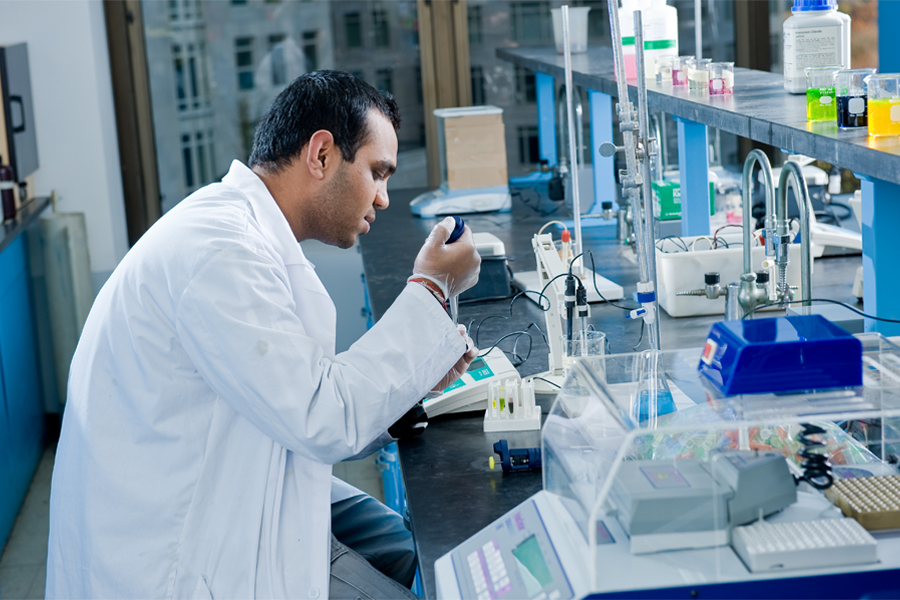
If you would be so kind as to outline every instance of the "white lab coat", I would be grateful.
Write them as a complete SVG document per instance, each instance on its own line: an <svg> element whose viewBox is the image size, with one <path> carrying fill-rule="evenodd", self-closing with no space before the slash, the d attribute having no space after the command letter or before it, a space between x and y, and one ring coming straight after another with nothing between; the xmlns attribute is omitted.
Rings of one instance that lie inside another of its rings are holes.
<svg viewBox="0 0 900 600"><path fill-rule="evenodd" d="M171 210L138 241L102 289L90 313L71 366L67 401L52 482L46 597L113 598L328 598L332 464L359 453L401 416L448 371L465 350L464 341L442 308L422 285L408 284L384 317L345 353L334 355L336 309L263 182L237 160L223 181L200 190Z"/></svg>

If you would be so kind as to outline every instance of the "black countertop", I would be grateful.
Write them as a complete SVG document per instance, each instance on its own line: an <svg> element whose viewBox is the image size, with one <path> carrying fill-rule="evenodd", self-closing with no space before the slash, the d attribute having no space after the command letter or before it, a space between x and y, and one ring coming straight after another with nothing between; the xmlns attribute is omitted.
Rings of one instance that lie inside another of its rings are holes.
<svg viewBox="0 0 900 600"><path fill-rule="evenodd" d="M481 413L434 417L424 435L399 444L400 462L426 598L435 598L434 561L543 487L540 472L506 474L488 469L493 443L504 437L512 448L541 446L539 431L484 434ZM360 238L370 303L376 319L382 316L406 284L419 248L438 218L422 219L411 214L408 207L410 200L423 190L391 191L391 208L379 212L370 233ZM536 268L530 239L549 220L572 218L565 207L547 200L528 200L514 196L512 212L463 215L473 231L491 232L504 242L507 254L513 256L512 269L517 272ZM629 298L639 277L637 264L625 258L615 239L615 227L584 229L584 248L594 252L597 272L623 286ZM860 256L815 259L813 282L816 293L844 301L854 301L849 291ZM624 318L626 312L605 303L591 304L591 320L597 330L606 332L612 353L630 352L639 339L640 324ZM675 319L660 312L660 337L663 349L701 347L711 323L721 319L721 315ZM533 321L545 329L543 315L535 303L521 298L514 303L511 319L492 318L483 323L477 344L486 349L505 333L521 330ZM509 300L460 305L460 322L477 324L486 316L509 316ZM532 335L533 345L529 358L517 368L523 377L547 370L549 348L538 332ZM546 416L553 399L545 396L537 398ZM513 348L511 337L500 345L505 351ZM528 340L519 341L519 353L524 355ZM633 303L625 300L618 303L633 307ZM647 335L640 348L648 347Z"/></svg>
<svg viewBox="0 0 900 600"><path fill-rule="evenodd" d="M51 201L50 197L36 197L25 204L18 210L15 219L4 223L0 229L0 254L38 218L43 211L49 206Z"/></svg>
<svg viewBox="0 0 900 600"><path fill-rule="evenodd" d="M648 106L674 116L705 124L721 130L849 169L856 173L900 184L900 139L896 136L869 140L867 131L839 131L835 123L806 123L806 99L804 94L791 94L784 91L782 74L736 68L734 94L727 96L710 96L706 93L652 83L648 84ZM616 97L618 92L613 72L612 48L608 47L589 47L586 53L572 55L572 78L574 84ZM544 73L560 79L564 77L564 58L551 47L532 48L497 48L499 58L533 71ZM628 96L637 104L637 89L632 81Z"/></svg>

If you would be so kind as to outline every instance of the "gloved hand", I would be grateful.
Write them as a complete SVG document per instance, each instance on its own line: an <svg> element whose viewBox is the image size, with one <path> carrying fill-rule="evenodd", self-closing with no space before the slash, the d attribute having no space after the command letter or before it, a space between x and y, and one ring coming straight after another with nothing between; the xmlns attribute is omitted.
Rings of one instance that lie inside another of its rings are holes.
<svg viewBox="0 0 900 600"><path fill-rule="evenodd" d="M403 439L422 434L428 425L428 418L421 400L388 429L388 434L395 439Z"/></svg>
<svg viewBox="0 0 900 600"><path fill-rule="evenodd" d="M467 370L469 366L478 355L478 350L475 346L473 341L468 335L464 325L458 325L458 329L460 333L464 338L466 342L466 350L457 362L447 373L434 387L428 397L430 398L439 396L443 390L452 384L462 376Z"/></svg>
<svg viewBox="0 0 900 600"><path fill-rule="evenodd" d="M467 225L461 238L451 244L446 243L453 231L456 221L451 217L447 217L434 227L415 259L413 278L424 277L436 283L444 294L444 299L448 299L474 286L478 279L481 259L475 248L471 230Z"/></svg>

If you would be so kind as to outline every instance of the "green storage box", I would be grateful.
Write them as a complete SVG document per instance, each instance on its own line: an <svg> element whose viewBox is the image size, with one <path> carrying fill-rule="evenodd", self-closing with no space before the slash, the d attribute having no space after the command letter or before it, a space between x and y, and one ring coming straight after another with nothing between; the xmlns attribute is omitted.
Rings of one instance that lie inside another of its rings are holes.
<svg viewBox="0 0 900 600"><path fill-rule="evenodd" d="M678 182L662 181L652 181L651 186L653 195L655 215L660 221L681 219L681 196L680 185ZM715 197L714 182L709 182L710 217L715 213Z"/></svg>

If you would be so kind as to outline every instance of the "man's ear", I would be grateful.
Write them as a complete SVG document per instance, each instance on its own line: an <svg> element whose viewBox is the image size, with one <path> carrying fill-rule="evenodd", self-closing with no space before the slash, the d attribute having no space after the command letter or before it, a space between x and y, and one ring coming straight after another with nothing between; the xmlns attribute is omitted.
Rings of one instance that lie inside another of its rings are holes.
<svg viewBox="0 0 900 600"><path fill-rule="evenodd" d="M335 154L337 150L332 133L326 130L318 130L311 137L308 143L308 151L306 157L306 163L313 177L317 179L324 179L327 170L331 168L336 159Z"/></svg>

